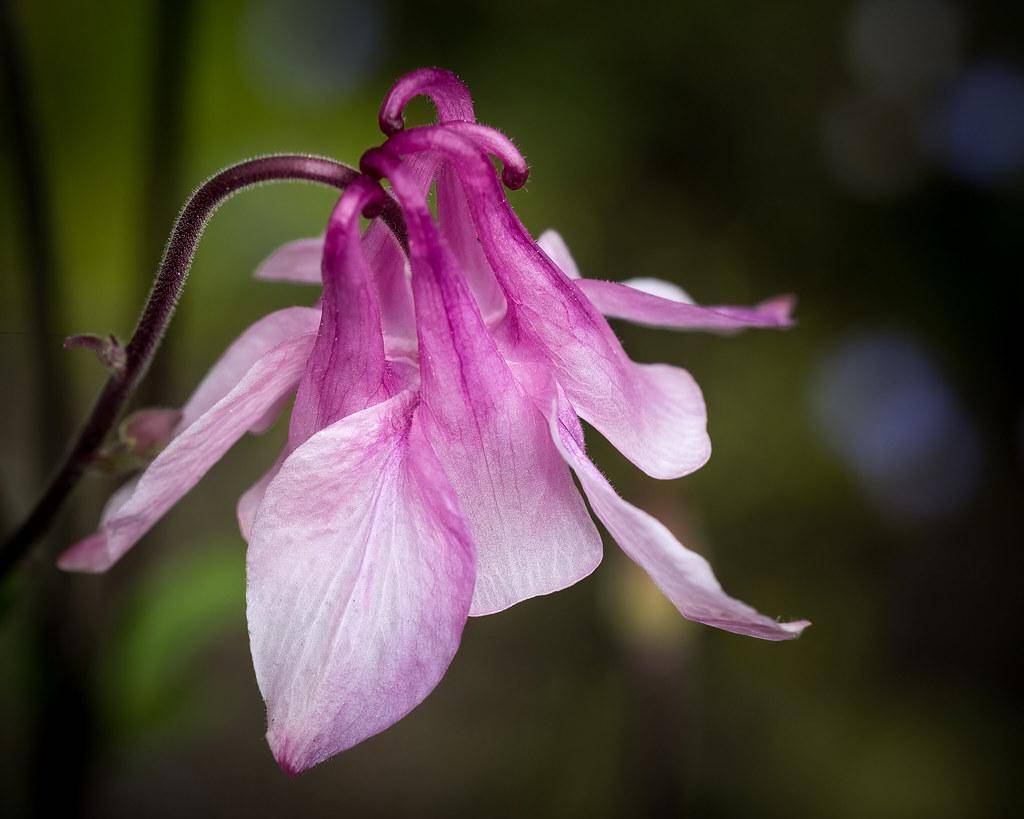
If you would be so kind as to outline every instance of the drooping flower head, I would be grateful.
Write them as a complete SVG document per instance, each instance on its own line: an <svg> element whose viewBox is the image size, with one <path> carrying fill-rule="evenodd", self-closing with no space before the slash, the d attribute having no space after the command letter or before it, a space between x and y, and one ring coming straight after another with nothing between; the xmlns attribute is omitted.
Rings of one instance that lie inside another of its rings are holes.
<svg viewBox="0 0 1024 819"><path fill-rule="evenodd" d="M323 285L318 306L286 308L258 321L229 348L186 404L171 441L142 474L111 497L97 533L67 550L59 565L70 570L103 571L125 553L243 434L268 429L294 392L288 438L278 461L238 502L239 525L247 542L247 610L254 668L268 711L268 741L283 769L298 773L388 727L421 702L441 679L455 653L468 615L486 615L573 584L592 572L601 560L601 538L582 496L622 549L645 571L686 618L771 641L795 637L807 622L778 623L725 594L704 558L686 549L661 523L621 498L586 455L582 418L648 475L665 480L699 469L710 455L704 400L691 375L676 366L631 362L604 316L659 326L720 331L789 326L790 299L777 299L753 308L697 306L676 286L654 280L613 283L582 278L559 235L548 232L535 241L511 208L502 189L522 187L529 170L509 138L476 122L468 90L451 72L424 68L400 79L385 98L379 117L387 141L363 155L360 175L341 195L323 237L284 246L258 270L258 277ZM407 246L377 219L361 234L360 215L371 217L393 196L405 220ZM405 129L402 113L410 98L426 94L438 109L436 125Z"/></svg>

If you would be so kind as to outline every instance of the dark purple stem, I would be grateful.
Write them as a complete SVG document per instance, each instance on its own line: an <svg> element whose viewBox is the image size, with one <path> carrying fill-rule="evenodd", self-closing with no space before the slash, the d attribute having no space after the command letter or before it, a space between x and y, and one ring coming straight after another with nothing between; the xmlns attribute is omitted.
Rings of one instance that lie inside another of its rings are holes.
<svg viewBox="0 0 1024 819"><path fill-rule="evenodd" d="M259 184L277 181L305 181L343 189L359 175L353 168L329 159L300 155L275 155L248 160L221 171L199 187L186 204L174 226L149 297L132 336L124 350L124 367L113 369L92 411L45 492L28 517L0 548L0 578L7 574L26 554L34 542L46 532L62 505L95 457L145 373L167 328L184 286L199 239L210 217L223 202L238 191ZM404 223L395 202L388 197L381 216L402 244L406 245Z"/></svg>

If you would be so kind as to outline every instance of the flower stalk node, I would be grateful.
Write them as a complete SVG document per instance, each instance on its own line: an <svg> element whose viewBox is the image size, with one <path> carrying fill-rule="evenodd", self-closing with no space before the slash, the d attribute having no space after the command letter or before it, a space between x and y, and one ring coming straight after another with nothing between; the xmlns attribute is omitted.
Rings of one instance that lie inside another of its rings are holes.
<svg viewBox="0 0 1024 819"><path fill-rule="evenodd" d="M123 373L127 362L127 355L124 347L113 334L102 336L94 334L77 334L68 337L62 345L66 349L83 348L92 351L111 373Z"/></svg>

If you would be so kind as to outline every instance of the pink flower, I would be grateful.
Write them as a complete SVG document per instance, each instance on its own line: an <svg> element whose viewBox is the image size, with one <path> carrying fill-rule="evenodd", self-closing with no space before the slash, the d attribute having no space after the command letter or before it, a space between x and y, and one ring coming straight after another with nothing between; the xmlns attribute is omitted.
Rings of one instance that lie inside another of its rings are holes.
<svg viewBox="0 0 1024 819"><path fill-rule="evenodd" d="M724 593L704 558L688 550L657 520L621 498L587 456L580 419L587 421L648 475L666 480L697 470L710 455L703 398L691 375L675 366L636 364L628 358L602 314L658 326L719 331L789 326L791 301L783 298L752 308L696 306L678 287L654 280L613 283L582 278L559 235L550 231L534 242L507 202L488 155L501 159L506 186L522 186L527 167L509 139L476 123L469 95L453 74L429 68L401 78L384 101L380 122L390 139L363 156L361 176L346 189L331 216L324 239L302 240L279 249L256 273L260 278L324 284L320 307L287 307L254 324L227 350L187 403L168 446L108 503L97 533L70 548L59 560L65 570L104 571L125 553L243 434L267 429L294 392L287 445L273 468L244 495L237 508L241 530L249 542L247 600L253 662L268 711L268 740L282 768L300 772L390 726L422 701L441 679L457 648L467 616L495 613L528 598L566 588L594 571L601 558L601 539L572 477L575 472L593 512L685 617L738 633L776 641L796 637L808 623L773 621ZM360 237L359 216L382 202L381 178L388 178L408 226L408 257L379 219ZM438 109L438 125L403 130L401 114L409 98L428 95ZM433 218L426 199L435 180L439 219Z"/></svg>

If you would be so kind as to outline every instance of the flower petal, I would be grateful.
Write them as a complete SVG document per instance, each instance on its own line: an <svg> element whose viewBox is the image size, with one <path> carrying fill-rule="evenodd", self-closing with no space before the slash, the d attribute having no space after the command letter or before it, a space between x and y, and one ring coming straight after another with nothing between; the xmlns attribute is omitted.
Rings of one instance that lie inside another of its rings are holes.
<svg viewBox="0 0 1024 819"><path fill-rule="evenodd" d="M257 321L232 343L207 374L184 406L175 434L179 434L207 412L234 388L260 358L285 341L315 333L320 321L320 309L304 307L289 307L270 314Z"/></svg>
<svg viewBox="0 0 1024 819"><path fill-rule="evenodd" d="M138 478L114 496L105 512L99 532L67 549L57 563L62 569L95 572L105 571L136 543L223 455L281 396L295 387L313 342L312 334L286 340L261 357L226 395L175 437Z"/></svg>
<svg viewBox="0 0 1024 819"><path fill-rule="evenodd" d="M680 299L687 294L673 292L674 285L656 280L638 280L642 286L589 279L582 279L577 283L590 302L605 315L651 326L690 330L736 331L744 328L759 327L775 328L791 326L792 298L782 297L770 300L754 307L730 306L703 307ZM651 281L657 283L655 287L650 286Z"/></svg>
<svg viewBox="0 0 1024 819"><path fill-rule="evenodd" d="M552 229L547 229L537 240L537 246L571 279L581 279L581 273L566 243L560 233Z"/></svg>
<svg viewBox="0 0 1024 819"><path fill-rule="evenodd" d="M776 297L754 307L732 306L699 307L688 294L674 283L655 278L637 277L619 283L583 278L563 238L555 230L547 230L537 239L537 246L571 279L578 280L577 284L593 305L604 315L650 326L692 330L734 331L749 327L788 327L792 325L791 314L795 301L791 296Z"/></svg>
<svg viewBox="0 0 1024 819"><path fill-rule="evenodd" d="M245 492L237 504L236 512L242 536L247 540L262 497L286 457L312 434L339 419L388 398L409 385L411 368L407 363L391 362L386 357L379 300L380 291L367 257L367 249L373 252L378 271L387 277L386 266L398 263L392 256L387 234L371 232L382 224L375 221L361 240L359 233L359 218L362 208L375 191L375 184L364 178L354 181L339 200L330 218L323 248L321 264L325 281L321 305L321 319L314 346L299 386L291 418L288 441L273 467ZM391 245L400 252L392 237Z"/></svg>
<svg viewBox="0 0 1024 819"><path fill-rule="evenodd" d="M415 394L408 392L345 418L313 435L288 458L267 492L255 521L248 556L247 607L253 662L268 712L268 740L279 764L288 774L298 773L390 726L419 704L439 682L456 651L467 616L474 582L473 546L450 484L419 428Z"/></svg>
<svg viewBox="0 0 1024 819"><path fill-rule="evenodd" d="M404 128L403 111L410 100L417 96L426 96L436 107L438 121L475 121L473 104L467 87L452 71L436 68L420 68L407 73L395 81L382 102L378 117L379 125L384 133L389 135Z"/></svg>
<svg viewBox="0 0 1024 819"><path fill-rule="evenodd" d="M481 212L483 219L491 222L491 233L484 245L503 257L499 275L505 277L505 293L529 293L529 298L515 304L514 318L524 334L524 356L533 357L537 351L548 358L576 411L642 470L657 478L674 478L697 470L710 457L710 442L706 430L706 409L701 391L689 373L680 368L660 364L644 365L630 361L607 323L576 286L534 245L513 215L516 227L508 230L509 219L500 220Z"/></svg>
<svg viewBox="0 0 1024 819"><path fill-rule="evenodd" d="M414 258L414 285L420 330L422 397L430 412L424 416L424 428L452 482L468 520L477 548L477 582L470 615L493 614L528 598L561 590L590 574L602 559L601 541L570 474L551 441L544 420L496 350L462 280L452 279L450 288L419 272Z"/></svg>
<svg viewBox="0 0 1024 819"><path fill-rule="evenodd" d="M236 506L236 515L241 535L246 542L250 541L252 528L257 512L268 487L278 473L285 459L293 450L286 444L271 468L264 474L242 494Z"/></svg>
<svg viewBox="0 0 1024 819"><path fill-rule="evenodd" d="M324 236L294 240L280 247L261 263L254 274L255 278L268 281L282 281L302 284L319 285L321 281L321 260L324 244Z"/></svg>
<svg viewBox="0 0 1024 819"><path fill-rule="evenodd" d="M444 163L437 183L436 196L439 223L442 236L453 255L475 298L486 324L491 325L501 320L506 311L506 300L495 275L482 251L457 171L448 163Z"/></svg>
<svg viewBox="0 0 1024 819"><path fill-rule="evenodd" d="M672 301L690 304L696 303L690 295L676 284L660 279L648 277L637 277L625 280L621 284L649 294Z"/></svg>
<svg viewBox="0 0 1024 819"><path fill-rule="evenodd" d="M545 421L501 357L481 317L475 301L450 252L441 239L422 194L396 159L376 154L404 208L409 233L420 356L424 430L455 489L476 543L477 579L471 615L491 614L531 597L566 588L591 572L601 560L601 540L568 470L550 440Z"/></svg>
<svg viewBox="0 0 1024 819"><path fill-rule="evenodd" d="M705 463L710 453L703 397L690 375L677 367L637 365L628 358L607 322L573 282L534 242L506 200L489 160L464 138L440 125L407 130L390 137L387 147L401 155L429 152L441 153L458 167L483 250L505 293L509 306L502 335L517 341L518 353L510 346L510 353L526 360L546 358L579 415L592 424L641 469L658 478L673 478L694 471Z"/></svg>
<svg viewBox="0 0 1024 819"><path fill-rule="evenodd" d="M321 318L314 346L297 392L289 433L289 444L293 450L315 432L345 416L391 396L389 368L386 362L378 296L359 231L361 210L377 186L361 176L349 186L339 200L330 218L323 253L324 288L321 306Z"/></svg>
<svg viewBox="0 0 1024 819"><path fill-rule="evenodd" d="M583 434L573 409L560 391L548 404L552 436L563 456L576 473L593 510L627 555L649 574L659 588L686 618L732 632L769 640L785 640L795 638L808 625L809 621L779 622L760 614L749 606L727 595L722 589L706 559L682 546L666 527L649 514L623 500L585 454Z"/></svg>

